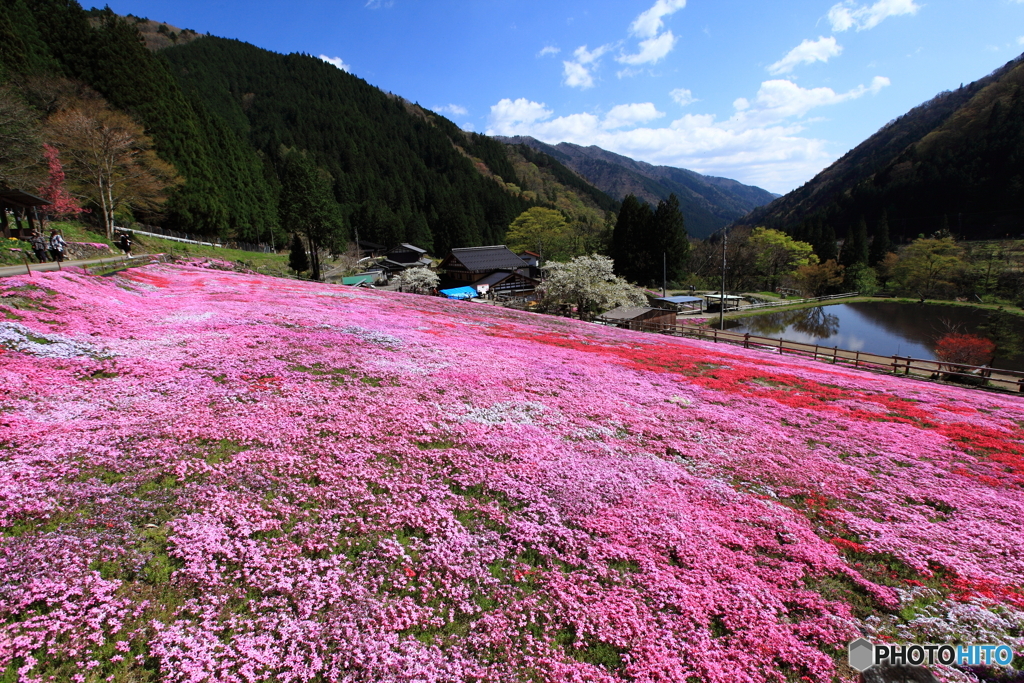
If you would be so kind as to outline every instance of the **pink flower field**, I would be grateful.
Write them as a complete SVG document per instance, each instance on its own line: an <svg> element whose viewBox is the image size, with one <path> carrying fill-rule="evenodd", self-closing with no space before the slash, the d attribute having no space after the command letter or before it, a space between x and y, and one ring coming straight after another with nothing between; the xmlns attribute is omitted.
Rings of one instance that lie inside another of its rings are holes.
<svg viewBox="0 0 1024 683"><path fill-rule="evenodd" d="M672 682L853 681L845 644L860 635L893 642L1004 643L1024 652L1024 402L1021 398L924 383L715 344L644 334L473 304L182 266L152 265L101 278L67 271L0 280L0 681L145 681ZM935 672L946 681L972 680L958 669Z"/></svg>

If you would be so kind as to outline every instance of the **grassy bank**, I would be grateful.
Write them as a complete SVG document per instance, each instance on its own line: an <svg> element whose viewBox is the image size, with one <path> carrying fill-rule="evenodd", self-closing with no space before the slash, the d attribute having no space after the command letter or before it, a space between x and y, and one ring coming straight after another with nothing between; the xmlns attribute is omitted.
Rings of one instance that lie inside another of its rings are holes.
<svg viewBox="0 0 1024 683"><path fill-rule="evenodd" d="M742 318L828 305L870 302L883 302L913 305L921 303L919 299L915 298L900 297L886 298L875 296L859 296L822 302L814 302L786 304L758 309L738 311L730 311L725 314L726 319ZM972 308L991 311L1000 310L1016 315L1024 316L1024 309L1014 305L995 303L963 302L935 299L928 299L924 303L943 306ZM717 320L718 314L707 314Z"/></svg>

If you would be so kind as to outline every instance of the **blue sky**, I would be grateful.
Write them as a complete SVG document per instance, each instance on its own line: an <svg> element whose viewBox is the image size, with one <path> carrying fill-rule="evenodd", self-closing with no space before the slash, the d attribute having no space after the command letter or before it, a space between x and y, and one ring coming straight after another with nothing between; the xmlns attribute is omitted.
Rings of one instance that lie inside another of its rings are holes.
<svg viewBox="0 0 1024 683"><path fill-rule="evenodd" d="M462 127L491 134L529 134L546 141L599 146L640 160L729 177L781 193L796 188L890 121L941 92L982 77L1024 51L1024 0L541 0L110 0L111 9L247 42L278 52L302 52L322 57L379 87L442 113Z"/></svg>

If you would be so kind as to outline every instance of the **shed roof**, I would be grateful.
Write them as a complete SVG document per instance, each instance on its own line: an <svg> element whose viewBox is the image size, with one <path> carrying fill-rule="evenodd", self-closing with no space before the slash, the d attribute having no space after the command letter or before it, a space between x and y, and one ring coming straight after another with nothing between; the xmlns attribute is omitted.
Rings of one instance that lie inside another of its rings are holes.
<svg viewBox="0 0 1024 683"><path fill-rule="evenodd" d="M427 251L414 245L407 243L402 243L388 251L395 251L401 249L410 250L422 254L426 254Z"/></svg>
<svg viewBox="0 0 1024 683"><path fill-rule="evenodd" d="M522 268L528 266L527 263L504 245L452 249L450 256L454 258L468 270L475 271Z"/></svg>
<svg viewBox="0 0 1024 683"><path fill-rule="evenodd" d="M611 310L598 317L608 320L632 320L646 313L653 311L665 312L664 310L648 307L635 307L623 306Z"/></svg>
<svg viewBox="0 0 1024 683"><path fill-rule="evenodd" d="M372 284L377 281L380 276L380 271L374 271L372 272L364 273L359 275L342 278L342 284L345 285L357 286L363 284Z"/></svg>
<svg viewBox="0 0 1024 683"><path fill-rule="evenodd" d="M694 303L705 301L702 297L688 296L673 296L669 297L663 297L655 299L655 301L662 301L673 304Z"/></svg>
<svg viewBox="0 0 1024 683"><path fill-rule="evenodd" d="M22 206L44 206L52 204L47 200L18 189L14 189L0 188L0 200L7 201Z"/></svg>

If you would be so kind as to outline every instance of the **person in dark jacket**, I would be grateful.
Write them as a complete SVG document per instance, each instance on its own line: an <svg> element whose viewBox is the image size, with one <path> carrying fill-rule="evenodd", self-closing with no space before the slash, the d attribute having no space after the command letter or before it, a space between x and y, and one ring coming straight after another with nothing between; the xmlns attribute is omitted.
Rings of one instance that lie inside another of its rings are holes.
<svg viewBox="0 0 1024 683"><path fill-rule="evenodd" d="M47 260L47 242L44 236L37 230L33 230L29 240L35 255L39 263L45 263Z"/></svg>

